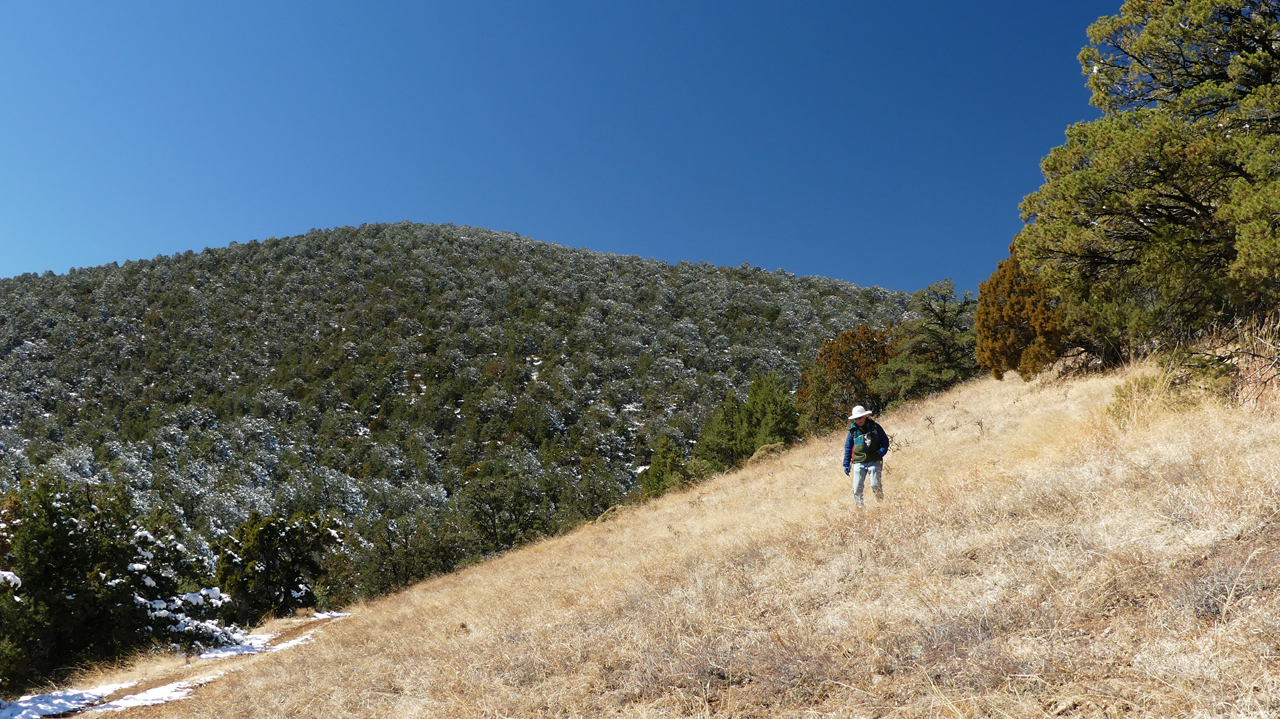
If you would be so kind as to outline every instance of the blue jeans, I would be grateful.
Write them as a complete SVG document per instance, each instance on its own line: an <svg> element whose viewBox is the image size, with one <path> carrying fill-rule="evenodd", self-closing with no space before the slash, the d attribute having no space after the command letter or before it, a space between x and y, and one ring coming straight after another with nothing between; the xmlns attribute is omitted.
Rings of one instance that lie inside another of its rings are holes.
<svg viewBox="0 0 1280 719"><path fill-rule="evenodd" d="M855 499L860 507L863 502L864 483L869 477L871 488L878 500L883 500L883 494L881 482L882 466L882 461L853 463L851 475Z"/></svg>

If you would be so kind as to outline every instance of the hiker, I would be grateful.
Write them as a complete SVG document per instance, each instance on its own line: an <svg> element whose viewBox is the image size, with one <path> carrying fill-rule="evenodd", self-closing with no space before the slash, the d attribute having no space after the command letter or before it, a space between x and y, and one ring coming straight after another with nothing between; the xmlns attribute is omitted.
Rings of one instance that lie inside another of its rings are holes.
<svg viewBox="0 0 1280 719"><path fill-rule="evenodd" d="M870 418L871 412L859 405L852 409L849 419L852 420L845 446L843 458L844 473L849 476L852 468L854 496L858 507L863 507L863 493L865 480L869 477L871 487L878 501L883 501L883 492L881 483L882 467L882 459L889 449L889 439L880 425Z"/></svg>

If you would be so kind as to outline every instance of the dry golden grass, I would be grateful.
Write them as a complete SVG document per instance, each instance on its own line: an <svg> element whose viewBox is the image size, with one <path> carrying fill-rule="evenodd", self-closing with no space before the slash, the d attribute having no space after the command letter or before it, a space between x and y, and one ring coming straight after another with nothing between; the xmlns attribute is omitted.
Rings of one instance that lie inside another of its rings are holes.
<svg viewBox="0 0 1280 719"><path fill-rule="evenodd" d="M1277 469L1280 465L1280 417L1273 408L1143 405L1121 431L1107 408L1124 375L1024 384L1012 376L1004 382L981 380L881 419L896 441L885 468L886 501L857 511L838 461L843 435L830 436L572 532L352 609L358 615L323 627L314 643L260 657L174 704L125 712L124 717L226 717L813 716L1276 716L1280 711L1280 532Z"/></svg>
<svg viewBox="0 0 1280 719"><path fill-rule="evenodd" d="M102 697L98 703L104 703L177 682L199 685L262 659L263 655L243 655L211 662L195 660L185 655L142 652L116 663L93 666L76 673L70 680L71 685L85 689L107 685L122 685L122 688ZM303 638L333 620L327 618L317 619L312 610L303 610L293 617L272 619L257 628L256 632L273 635L268 647Z"/></svg>

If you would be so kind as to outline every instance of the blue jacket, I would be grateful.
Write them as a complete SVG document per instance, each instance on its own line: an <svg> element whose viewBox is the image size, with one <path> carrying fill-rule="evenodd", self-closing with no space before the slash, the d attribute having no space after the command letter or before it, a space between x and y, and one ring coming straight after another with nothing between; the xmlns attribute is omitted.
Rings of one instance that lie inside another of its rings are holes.
<svg viewBox="0 0 1280 719"><path fill-rule="evenodd" d="M889 449L889 439L880 425L868 417L860 428L856 423L851 423L846 441L843 457L843 466L845 470L850 470L851 462L880 462Z"/></svg>

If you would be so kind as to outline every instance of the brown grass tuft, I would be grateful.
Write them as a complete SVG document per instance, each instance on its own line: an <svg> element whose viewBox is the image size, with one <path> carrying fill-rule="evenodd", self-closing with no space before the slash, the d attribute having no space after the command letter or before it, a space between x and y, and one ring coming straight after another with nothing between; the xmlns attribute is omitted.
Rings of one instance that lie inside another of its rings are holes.
<svg viewBox="0 0 1280 719"><path fill-rule="evenodd" d="M880 419L895 441L885 471L886 501L857 511L838 462L844 436L828 436L598 522L351 610L358 615L323 627L312 644L258 658L174 704L128 712L124 716L209 717L812 716L1274 716L1280 709L1280 490L1280 418L1273 409L1243 409L1207 400L1191 408L1161 397L1159 387L1145 386L1142 401L1117 398L1116 387L1141 386L1141 368L1123 374L1064 382L978 381Z"/></svg>

